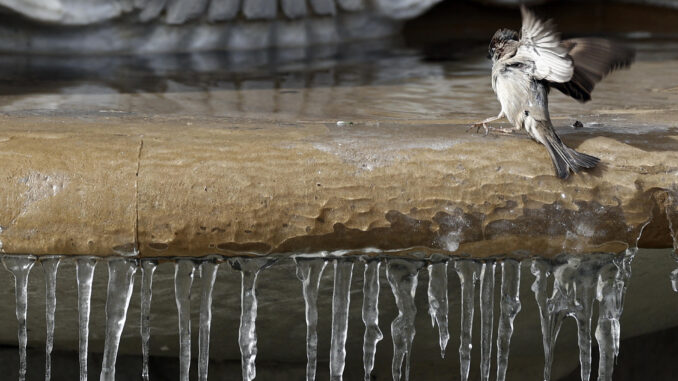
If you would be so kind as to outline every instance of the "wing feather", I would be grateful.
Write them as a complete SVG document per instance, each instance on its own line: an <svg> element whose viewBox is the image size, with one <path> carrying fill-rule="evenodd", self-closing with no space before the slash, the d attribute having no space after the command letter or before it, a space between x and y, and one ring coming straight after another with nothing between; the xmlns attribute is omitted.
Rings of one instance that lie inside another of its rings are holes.
<svg viewBox="0 0 678 381"><path fill-rule="evenodd" d="M574 72L572 60L568 54L568 49L561 44L560 36L555 30L555 28L551 20L545 21L538 19L534 13L530 11L525 7L521 5L522 21L522 27L517 55L530 59L534 62L534 71L533 76L539 80L545 80L551 82L562 83L570 81Z"/></svg>
<svg viewBox="0 0 678 381"><path fill-rule="evenodd" d="M548 83L553 87L581 102L585 102L591 99L591 93L597 83L613 70L628 67L634 60L635 52L632 48L606 39L598 38L576 38L562 41L562 46L568 50L574 65L574 73L571 80L565 83Z"/></svg>

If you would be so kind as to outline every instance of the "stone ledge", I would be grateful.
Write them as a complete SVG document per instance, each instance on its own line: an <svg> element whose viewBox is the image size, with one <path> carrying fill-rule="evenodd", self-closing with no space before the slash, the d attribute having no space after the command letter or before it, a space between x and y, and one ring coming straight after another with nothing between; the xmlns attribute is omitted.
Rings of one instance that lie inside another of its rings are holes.
<svg viewBox="0 0 678 381"><path fill-rule="evenodd" d="M643 226L647 225L639 246L656 248L672 246L666 210L678 173L678 131L670 125L638 131L630 128L562 130L563 138L571 147L601 157L601 167L563 181L555 177L544 148L522 135L485 137L465 132L468 120L358 121L344 126L319 122L286 123L198 118L72 117L8 116L0 118L0 143L5 164L0 168L2 200L0 207L0 240L5 253L117 255L134 254L135 245L142 257L220 254L227 255L379 250L412 251L485 257L520 252L551 256L562 253L618 252L635 243ZM675 110L637 113L645 122L677 120ZM633 116L627 117L628 125L633 126ZM678 208L668 207L671 217Z"/></svg>

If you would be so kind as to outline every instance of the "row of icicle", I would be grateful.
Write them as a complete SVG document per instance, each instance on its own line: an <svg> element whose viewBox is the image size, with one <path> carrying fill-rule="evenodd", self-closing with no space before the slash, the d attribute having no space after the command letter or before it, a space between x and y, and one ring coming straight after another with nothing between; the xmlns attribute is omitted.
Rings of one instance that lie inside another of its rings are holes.
<svg viewBox="0 0 678 381"><path fill-rule="evenodd" d="M426 267L429 277L427 293L432 324L438 326L441 354L443 358L449 337L448 324L448 262L460 278L461 289L460 366L461 380L468 380L471 356L475 287L479 281L480 315L481 380L490 380L494 311L495 266L501 266L500 315L497 329L496 352L496 380L505 380L514 319L520 310L520 262L510 259L481 261L461 259L431 263L417 260L368 258L362 260L364 267L362 317L365 326L363 351L364 379L369 381L374 364L377 344L383 337L379 324L380 266L385 263L386 278L393 293L399 313L390 325L394 351L392 369L393 380L409 379L412 344L415 336L414 324L417 311L414 300L419 271ZM582 381L589 380L591 371L591 323L593 301L598 300L599 315L595 334L600 350L598 380L611 380L614 361L619 349L619 322L635 250L629 250L623 255L560 256L554 260L532 259L531 271L536 276L532 287L540 312L545 357L544 380L549 380L554 348L562 320L571 315L577 322ZM307 327L307 381L315 380L317 357L317 302L319 283L327 263L331 262L334 268L334 288L332 302L331 342L329 371L331 380L341 380L345 364L351 282L355 258L299 258L294 259L302 286ZM157 263L154 259L107 258L109 276L106 303L106 336L100 380L114 380L117 352L133 288L135 271L140 267L142 275L141 303L142 379L149 380L148 367L152 282ZM190 293L196 268L200 271L201 291L198 367L199 381L207 380L208 374L212 292L221 258L211 257L203 260L181 259L175 261L175 296L179 319L180 355L180 381L188 380L191 357ZM249 381L256 377L257 335L255 325L257 314L256 282L259 272L275 262L273 258L232 258L227 261L241 273L241 314L238 340L242 357L242 380ZM76 257L78 293L80 380L87 380L88 331L93 274L99 257ZM1 260L15 278L16 314L19 323L20 381L26 378L26 324L28 275L37 257L6 255ZM50 379L56 297L56 274L62 257L40 257L46 280L46 380ZM551 296L547 295L549 275L554 278Z"/></svg>

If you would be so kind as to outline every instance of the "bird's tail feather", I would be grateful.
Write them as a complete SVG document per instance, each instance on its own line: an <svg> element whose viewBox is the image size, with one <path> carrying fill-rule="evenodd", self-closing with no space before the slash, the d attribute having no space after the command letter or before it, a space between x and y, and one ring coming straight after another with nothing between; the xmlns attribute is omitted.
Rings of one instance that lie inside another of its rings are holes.
<svg viewBox="0 0 678 381"><path fill-rule="evenodd" d="M566 146L554 132L545 134L547 144L545 145L553 162L557 176L562 179L566 179L569 175L570 168L575 173L584 168L593 168L600 162L599 158L586 154L578 152Z"/></svg>

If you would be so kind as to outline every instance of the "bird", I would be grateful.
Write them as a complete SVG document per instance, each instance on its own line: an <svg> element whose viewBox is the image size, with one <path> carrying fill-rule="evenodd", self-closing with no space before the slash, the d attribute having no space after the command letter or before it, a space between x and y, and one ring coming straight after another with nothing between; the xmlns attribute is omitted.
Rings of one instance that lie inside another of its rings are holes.
<svg viewBox="0 0 678 381"><path fill-rule="evenodd" d="M503 133L511 133L523 130L535 141L545 146L553 163L556 176L567 180L571 171L575 173L583 169L593 168L601 161L597 157L576 151L566 146L556 132L550 118L548 107L548 97L550 89L554 88L582 103L589 101L595 85L613 70L629 67L635 58L635 50L625 45L602 38L578 38L562 40L552 20L541 21L533 12L521 5L522 24L520 32L503 28L496 31L489 44L488 55L492 62L492 87L501 105L501 110L499 114L472 125L478 131L482 126L486 136L491 129ZM490 127L486 124L505 117L513 127L508 129Z"/></svg>

